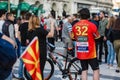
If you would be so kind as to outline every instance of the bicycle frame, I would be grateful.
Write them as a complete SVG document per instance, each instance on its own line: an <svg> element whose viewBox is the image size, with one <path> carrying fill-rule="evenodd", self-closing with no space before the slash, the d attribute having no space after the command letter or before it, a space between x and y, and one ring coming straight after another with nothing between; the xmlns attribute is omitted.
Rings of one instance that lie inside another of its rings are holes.
<svg viewBox="0 0 120 80"><path fill-rule="evenodd" d="M77 60L75 57L70 58L69 55L71 52L71 51L66 48L64 49L67 49L67 53L65 57L63 54L62 54L58 52L55 52L54 49L56 48L52 47L52 49L48 49L50 52L48 56L49 56L47 60L51 67L49 75L46 75L48 76L43 79L48 80L49 80L53 74L54 72L54 64L58 66L59 70L62 72L62 76L64 76L61 78L66 78L67 77L71 80L73 80L72 73L74 75L75 73L75 77L74 80L77 80L77 76L80 71L81 73L80 69L81 70L79 66L77 65L78 64L73 62ZM64 58L65 60L65 64L64 62L65 65L63 69L60 63L57 59L57 56L54 55L56 54ZM71 65L75 68L76 72L69 72L74 70L70 70L71 68L70 69ZM30 75L25 74L26 79L30 80L32 78L28 76ZM70 62L68 62L69 59ZM26 73L25 71L27 70L23 71Z"/></svg>
<svg viewBox="0 0 120 80"><path fill-rule="evenodd" d="M65 47L65 48L67 51L66 56L65 56L62 54L58 52L53 51L55 50L55 46L52 45L48 43L48 51L50 51L48 54L49 57L54 64L57 65L57 66L62 73L62 77L63 75L62 79L63 78L69 77L71 79L69 80L73 80L71 76L71 72L69 70L69 66L70 66L72 61L74 61L75 57L69 58L69 55L74 52L70 52L73 50L69 49L67 48L69 47ZM57 56L54 55L56 54L60 56L65 59L65 65L63 69L62 70L62 66L61 66L59 61L57 60ZM76 65L72 67L75 67L75 68L77 71L78 74L80 72L78 71L81 70L79 66L77 66L79 70L77 70L77 68L75 66L78 64L74 63ZM68 61L69 59L69 63ZM74 79L76 80L76 78ZM76 75L77 77L77 74Z"/></svg>
<svg viewBox="0 0 120 80"><path fill-rule="evenodd" d="M54 52L50 52L49 55L50 59L52 60L55 65L57 64L60 71L62 72L63 78L66 78L69 74L68 65L67 67L68 61L68 60L71 61L69 60L73 60L67 56L70 56L68 55L68 51L67 50L67 55L65 57L63 54L56 52L52 51ZM58 61L57 62L57 57L53 54L56 54L64 58L65 60L65 65L63 69L62 68L62 67Z"/></svg>

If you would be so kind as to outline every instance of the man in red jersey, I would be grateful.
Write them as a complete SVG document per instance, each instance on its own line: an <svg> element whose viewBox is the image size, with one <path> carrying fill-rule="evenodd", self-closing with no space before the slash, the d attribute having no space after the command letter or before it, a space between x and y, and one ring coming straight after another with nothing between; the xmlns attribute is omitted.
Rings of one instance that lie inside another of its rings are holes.
<svg viewBox="0 0 120 80"><path fill-rule="evenodd" d="M73 37L76 41L76 48L77 58L80 59L82 68L82 80L87 80L87 77L88 65L90 65L93 71L93 80L99 80L99 65L98 63L96 54L95 41L94 39L97 38L101 37L100 36L97 30L97 27L87 19L91 18L90 17L90 13L88 9L86 8L84 8L79 11L81 20L73 26L72 33L73 33Z"/></svg>

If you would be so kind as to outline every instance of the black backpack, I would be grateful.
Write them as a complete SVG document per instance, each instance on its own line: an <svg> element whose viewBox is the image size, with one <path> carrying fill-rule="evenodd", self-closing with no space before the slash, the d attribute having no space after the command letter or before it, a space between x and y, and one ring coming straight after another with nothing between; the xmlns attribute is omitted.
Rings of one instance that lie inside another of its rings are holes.
<svg viewBox="0 0 120 80"><path fill-rule="evenodd" d="M7 69L8 68L12 68L17 59L16 51L12 44L11 45L8 41L1 39L0 40L0 67Z"/></svg>

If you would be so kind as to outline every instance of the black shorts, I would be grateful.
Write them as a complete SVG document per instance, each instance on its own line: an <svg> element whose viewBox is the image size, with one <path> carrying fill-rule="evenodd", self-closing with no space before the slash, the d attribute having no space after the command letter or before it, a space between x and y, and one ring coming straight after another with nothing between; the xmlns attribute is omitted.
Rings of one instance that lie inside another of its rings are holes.
<svg viewBox="0 0 120 80"><path fill-rule="evenodd" d="M86 70L88 70L88 66L90 65L93 71L94 70L98 70L99 68L99 64L97 58L92 59L82 60L80 60L81 62L81 66L83 71Z"/></svg>

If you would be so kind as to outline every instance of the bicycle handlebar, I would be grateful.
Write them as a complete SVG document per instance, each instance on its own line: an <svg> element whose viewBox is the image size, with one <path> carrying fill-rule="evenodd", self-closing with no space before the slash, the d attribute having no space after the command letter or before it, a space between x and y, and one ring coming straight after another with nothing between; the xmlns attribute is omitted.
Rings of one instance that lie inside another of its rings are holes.
<svg viewBox="0 0 120 80"><path fill-rule="evenodd" d="M52 44L48 42L47 41L48 48L50 52L53 52L55 50L55 46Z"/></svg>

